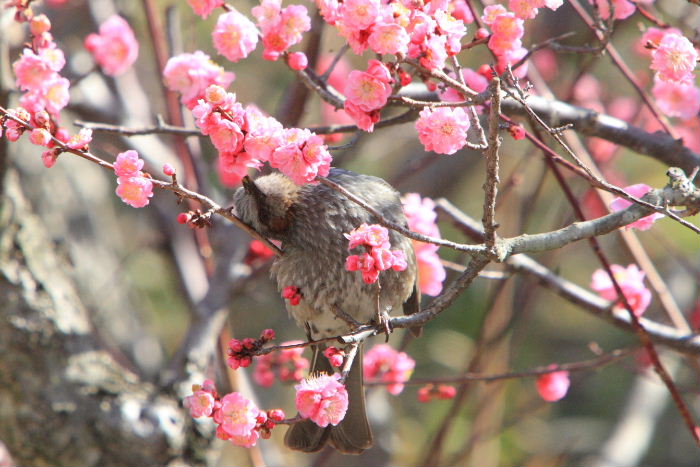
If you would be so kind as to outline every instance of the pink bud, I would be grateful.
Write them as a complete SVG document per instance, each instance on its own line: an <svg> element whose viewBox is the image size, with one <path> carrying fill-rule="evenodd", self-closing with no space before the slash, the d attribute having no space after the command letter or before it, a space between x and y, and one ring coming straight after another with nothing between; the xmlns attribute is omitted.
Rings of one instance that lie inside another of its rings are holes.
<svg viewBox="0 0 700 467"><path fill-rule="evenodd" d="M268 411L268 415L269 419L275 422L279 422L285 419L285 414L283 410L279 409L273 409Z"/></svg>
<svg viewBox="0 0 700 467"><path fill-rule="evenodd" d="M171 176L175 175L176 172L174 168L171 164L167 163L165 163L162 168L163 172L166 176Z"/></svg>
<svg viewBox="0 0 700 467"><path fill-rule="evenodd" d="M40 14L32 18L30 22L30 31L32 35L37 36L49 31L51 28L51 24L49 18L44 14Z"/></svg>
<svg viewBox="0 0 700 467"><path fill-rule="evenodd" d="M525 138L526 137L526 133L524 128L520 125L511 125L508 129L513 139L517 140L521 140Z"/></svg>
<svg viewBox="0 0 700 467"><path fill-rule="evenodd" d="M432 388L433 388L432 384L428 384L428 385L421 387L418 391L417 395L418 401L422 403L426 403L430 401L432 398Z"/></svg>
<svg viewBox="0 0 700 467"><path fill-rule="evenodd" d="M242 344L245 349L249 349L249 350L254 348L256 344L256 340L252 338L247 337L243 339Z"/></svg>
<svg viewBox="0 0 700 467"><path fill-rule="evenodd" d="M290 67L294 70L299 71L306 69L308 65L308 60L306 56L303 52L296 52L288 54L288 63Z"/></svg>
<svg viewBox="0 0 700 467"><path fill-rule="evenodd" d="M241 366L242 366L239 358L235 357L229 357L227 360L227 364L231 369L236 370Z"/></svg>
<svg viewBox="0 0 700 467"><path fill-rule="evenodd" d="M490 35L487 29L484 28L480 28L476 31L475 36L475 40L479 40L486 39Z"/></svg>
<svg viewBox="0 0 700 467"><path fill-rule="evenodd" d="M47 111L43 110L40 111L35 113L34 116L34 121L36 122L37 126L41 127L48 128L50 124L50 117Z"/></svg>
<svg viewBox="0 0 700 467"><path fill-rule="evenodd" d="M243 350L243 346L241 342L237 339L231 339L228 345L229 348L232 352L237 353L241 352Z"/></svg>
<svg viewBox="0 0 700 467"><path fill-rule="evenodd" d="M245 367L243 368L250 366L252 362L252 358L248 356L243 356L245 357L241 357L239 361L240 365L240 367Z"/></svg>
<svg viewBox="0 0 700 467"><path fill-rule="evenodd" d="M261 334L261 338L266 341L270 341L275 339L275 333L273 329L265 329Z"/></svg>
<svg viewBox="0 0 700 467"><path fill-rule="evenodd" d="M437 397L441 399L451 399L455 397L456 393L456 388L452 386L446 385L439 385L437 389Z"/></svg>
<svg viewBox="0 0 700 467"><path fill-rule="evenodd" d="M178 214L177 218L177 222L181 224L186 224L191 220L192 216L189 212L187 213L182 213Z"/></svg>

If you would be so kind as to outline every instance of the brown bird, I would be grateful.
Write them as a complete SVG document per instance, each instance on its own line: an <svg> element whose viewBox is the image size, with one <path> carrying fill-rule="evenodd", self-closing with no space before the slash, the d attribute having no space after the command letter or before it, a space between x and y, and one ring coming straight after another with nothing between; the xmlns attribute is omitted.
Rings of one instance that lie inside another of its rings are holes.
<svg viewBox="0 0 700 467"><path fill-rule="evenodd" d="M266 237L281 241L284 253L272 265L271 274L277 281L279 291L288 286L298 287L302 297L299 305L293 306L287 300L287 309L298 325L306 329L309 338L316 339L347 334L353 327L348 317L359 323L368 323L377 317L377 284L365 284L360 273L345 270L345 261L348 254L348 240L343 236L364 223L378 223L376 219L361 207L327 186L319 183L299 186L282 174L275 173L252 180L246 177L233 197L237 215ZM343 420L336 426L320 427L308 420L292 425L285 436L285 444L292 449L307 452L317 452L328 442L340 452L358 455L372 445L372 435L365 411L362 354L360 350L345 381L349 399L348 410ZM391 248L404 251L409 266L403 271L385 270L380 275L379 310L389 312L403 308L404 314L418 312L420 296L416 284L417 267L411 240L390 229ZM366 201L390 221L406 227L407 222L398 193L382 179L345 170L332 168L328 178ZM310 372L334 372L328 361L323 355L321 346L316 346Z"/></svg>

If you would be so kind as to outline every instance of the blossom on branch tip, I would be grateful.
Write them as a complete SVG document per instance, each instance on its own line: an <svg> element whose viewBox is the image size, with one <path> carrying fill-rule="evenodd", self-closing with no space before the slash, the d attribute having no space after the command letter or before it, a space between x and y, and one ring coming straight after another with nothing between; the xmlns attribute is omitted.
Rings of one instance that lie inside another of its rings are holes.
<svg viewBox="0 0 700 467"><path fill-rule="evenodd" d="M300 384L295 386L296 392L296 407L302 417L309 419L321 427L325 427L329 425L336 425L342 421L347 411L348 405L348 394L344 385L339 382L340 375L330 375L322 373L302 380Z"/></svg>
<svg viewBox="0 0 700 467"><path fill-rule="evenodd" d="M105 74L116 76L125 73L137 59L139 50L139 44L128 22L118 15L113 15L100 25L99 33L93 33L87 36L84 43L86 49L90 52Z"/></svg>

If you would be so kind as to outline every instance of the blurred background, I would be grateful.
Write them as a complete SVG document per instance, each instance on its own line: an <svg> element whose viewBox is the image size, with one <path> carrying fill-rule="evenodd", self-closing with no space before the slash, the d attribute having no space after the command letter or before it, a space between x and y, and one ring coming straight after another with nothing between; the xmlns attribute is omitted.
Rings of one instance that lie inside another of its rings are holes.
<svg viewBox="0 0 700 467"><path fill-rule="evenodd" d="M249 237L218 218L212 230L198 233L174 221L184 209L170 193L157 191L149 208L133 209L114 196L115 178L100 168L66 153L51 170L44 169L37 148L24 140L4 148L21 175L22 188L49 232L55 252L63 259L100 341L124 364L147 381L158 382L180 347L215 274L225 274L236 286L218 295L227 322L219 339L257 337L263 328L274 328L280 342L305 337L287 315L284 304L268 274L269 262L249 257ZM534 378L459 384L456 399L419 404L416 384L394 397L380 386L368 387L368 409L377 445L360 457L344 457L330 451L308 456L287 451L281 443L285 428L274 429L272 441L261 441L253 452L221 442L214 465L283 465L658 465L697 466L698 450L659 379L636 352L614 364L597 369L571 373L571 388L563 400L551 404L538 397ZM62 112L61 121L73 134L75 119L137 127L154 125L158 114L168 115L156 52L149 36L145 6L156 8L170 55L201 50L237 77L229 89L244 104L252 103L277 118L295 87L296 75L281 62L264 61L259 50L235 65L215 53L210 36L217 14L202 21L184 1L128 2L66 0L36 6L52 20L54 37L68 58L63 74L72 81L70 105ZM457 376L466 371L493 374L590 359L603 352L640 346L634 334L616 328L544 288L532 277L506 274L479 278L451 307L426 326L421 339L405 339L402 329L391 335L391 346L403 348L416 362L414 378ZM481 219L485 166L482 154L466 149L450 156L425 153L410 122L343 138L330 145L353 144L333 152L334 165L385 178L399 191L436 199L444 198L475 219ZM556 54L547 48L535 53L529 63L535 95L548 88L557 99L613 115L652 132L658 129L637 95L605 54ZM515 141L504 131L497 217L502 237L555 230L577 220L539 151L525 141ZM637 237L696 333L700 322L698 238L692 231L664 218ZM110 161L121 150L138 149L151 173L159 174L163 162L173 163L184 174L177 151L188 151L195 159L199 190L223 205L229 204L232 190L221 185L213 168L217 153L208 140L161 135L127 137L95 131L90 150ZM126 18L140 40L140 55L132 71L115 79L99 74L81 41L114 12ZM639 182L662 188L667 167L653 159L596 138L582 138L582 143L609 182L622 187ZM224 388L241 390L266 408L281 407L290 417L295 411L292 385L280 384L262 389L250 381L250 368L229 373L218 358L207 372ZM557 12L545 11L526 25L525 46L572 31L567 45L591 44L592 33L566 2ZM592 273L601 266L584 241L532 257L564 278L588 289ZM649 58L637 52L640 31L651 24L641 13L616 23L612 41L647 91L650 87ZM657 346L695 418L700 407L697 360ZM17 97L7 65L18 57L27 32L5 11L1 23L2 96L14 107ZM660 0L648 7L664 20L698 39L699 7L680 0ZM604 207L586 181L566 173L566 180L589 219L605 214ZM609 261L625 266L635 262L625 241L616 233L598 239ZM671 119L688 148L700 153L698 117L685 121ZM318 96L309 96L297 127L327 124ZM321 36L321 61L326 63L344 44L335 31L327 26ZM459 55L462 66L477 69L490 59L484 46ZM655 292L645 318L669 325L669 320ZM469 241L441 214L441 236L459 242ZM365 69L367 58L345 53L345 69ZM463 265L468 258L443 247L438 251L443 260ZM253 1L234 5L247 14ZM490 265L488 271L505 272L500 265ZM473 37L476 26L469 24L467 38ZM447 284L456 274L448 265ZM188 111L183 125L193 127Z"/></svg>

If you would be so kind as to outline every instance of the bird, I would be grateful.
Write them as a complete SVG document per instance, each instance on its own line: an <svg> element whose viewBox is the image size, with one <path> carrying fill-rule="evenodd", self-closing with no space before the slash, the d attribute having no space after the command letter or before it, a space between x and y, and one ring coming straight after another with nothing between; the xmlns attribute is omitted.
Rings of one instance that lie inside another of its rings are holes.
<svg viewBox="0 0 700 467"><path fill-rule="evenodd" d="M237 216L267 238L281 242L282 255L277 257L271 267L271 275L276 281L280 291L289 286L298 287L302 299L295 305L286 300L287 311L300 327L306 330L308 338L313 340L347 334L353 330L353 322L363 324L376 321L378 310L389 313L403 308L404 314L412 314L420 310L420 292L417 285L417 267L411 239L389 229L390 248L403 250L408 265L404 271L385 270L379 276L380 294L377 300L377 284L366 284L358 271L351 272L344 268L348 252L348 240L344 235L364 224L374 224L380 222L372 214L329 186L319 183L297 185L285 175L275 172L255 179L245 177L240 188L234 193L234 208ZM316 452L328 444L343 454L360 454L373 445L373 435L366 415L361 348L344 381L348 394L348 411L339 425L322 428L308 419L292 424L285 436L285 445L291 449L304 452ZM381 178L332 167L327 178L359 197L375 209L387 220L407 228L407 221L398 192ZM309 373L334 373L330 363L323 355L324 345L315 345Z"/></svg>

